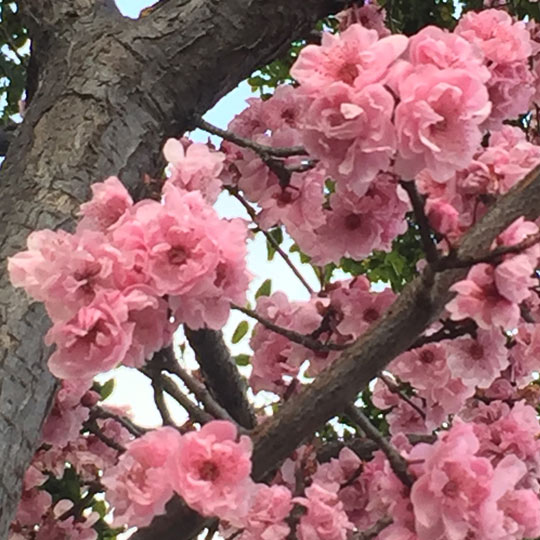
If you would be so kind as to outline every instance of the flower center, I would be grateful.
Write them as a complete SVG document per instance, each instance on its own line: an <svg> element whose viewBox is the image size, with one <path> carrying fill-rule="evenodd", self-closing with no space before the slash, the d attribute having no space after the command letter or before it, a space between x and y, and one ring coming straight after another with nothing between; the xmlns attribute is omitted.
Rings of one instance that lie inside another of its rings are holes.
<svg viewBox="0 0 540 540"><path fill-rule="evenodd" d="M214 482L219 476L219 469L216 464L211 461L204 461L199 468L199 474L201 479L205 481Z"/></svg>
<svg viewBox="0 0 540 540"><path fill-rule="evenodd" d="M350 63L346 63L339 68L338 74L338 78L346 84L353 85L354 81L358 77L359 73L358 67L354 64Z"/></svg>

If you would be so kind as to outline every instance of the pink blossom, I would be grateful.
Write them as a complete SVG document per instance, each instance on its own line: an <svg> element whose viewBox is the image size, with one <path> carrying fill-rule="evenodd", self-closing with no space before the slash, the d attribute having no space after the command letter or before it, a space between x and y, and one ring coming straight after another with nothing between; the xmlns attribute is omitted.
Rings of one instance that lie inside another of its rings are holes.
<svg viewBox="0 0 540 540"><path fill-rule="evenodd" d="M93 376L101 372L107 371L117 366L124 358L131 344L134 323L128 322L128 311L126 302L119 293L100 294L89 306L81 308L75 317L66 322L58 322L49 331L46 336L46 344L56 344L56 350L49 359L49 368L54 375L63 379L79 379Z"/></svg>
<svg viewBox="0 0 540 540"><path fill-rule="evenodd" d="M399 85L399 90L401 101L396 109L395 122L398 138L398 154L396 162L396 171L407 179L411 179L425 167L436 181L446 181L455 171L468 165L481 141L482 133L478 126L488 117L491 108L486 88L475 76L462 69L438 69L432 65L420 66Z"/></svg>
<svg viewBox="0 0 540 540"><path fill-rule="evenodd" d="M458 231L459 223L459 213L456 208L444 200L428 198L425 207L427 217L431 226L436 231L444 235L452 235Z"/></svg>
<svg viewBox="0 0 540 540"><path fill-rule="evenodd" d="M286 487L277 485L269 486L262 484L256 484L255 491L252 495L250 507L245 521L244 532L239 536L239 540L285 540L290 532L290 528L285 521L292 509L292 496L290 491Z"/></svg>
<svg viewBox="0 0 540 540"><path fill-rule="evenodd" d="M465 337L458 338L450 341L446 348L449 368L453 376L461 378L466 384L485 388L489 387L492 383L509 364L508 351L505 346L506 338L499 329L482 330L479 328L476 339Z"/></svg>
<svg viewBox="0 0 540 540"><path fill-rule="evenodd" d="M531 102L536 90L535 78L528 65L527 61L523 61L506 64L494 65L490 67L491 74L491 78L487 85L492 108L491 114L485 126L492 129L501 127L502 120L517 118L521 114L525 114L529 109Z"/></svg>
<svg viewBox="0 0 540 540"><path fill-rule="evenodd" d="M52 497L47 491L38 489L42 484L46 482L47 477L38 470L35 465L31 465L25 473L23 480L23 490L15 518L17 525L34 527L33 526L40 523L42 518L50 507L52 503Z"/></svg>
<svg viewBox="0 0 540 540"><path fill-rule="evenodd" d="M27 244L28 250L19 253L8 259L8 269L13 286L23 286L27 292L38 301L43 301L52 319L70 318L83 306L88 305L95 297L98 292L114 286L114 269L120 257L120 252L110 244L103 233L87 230L73 236L63 231L54 232L46 230L34 232L28 237Z"/></svg>
<svg viewBox="0 0 540 540"><path fill-rule="evenodd" d="M319 96L315 97L303 116L301 128L304 144L311 155L321 160L335 179L346 182L350 189L360 196L366 192L375 175L381 170L387 169L395 146L395 136L391 120L394 107L394 98L381 84L371 84L357 91L344 83L335 83Z"/></svg>
<svg viewBox="0 0 540 540"><path fill-rule="evenodd" d="M221 183L219 176L222 170L225 155L220 152L211 151L206 144L196 143L188 143L186 148L182 141L175 139L168 139L164 146L163 151L165 158L172 166L171 175L168 181L188 191L199 190L207 201L212 204L215 202L221 190Z"/></svg>
<svg viewBox="0 0 540 540"><path fill-rule="evenodd" d="M470 317L474 319L481 328L488 329L492 326L500 326L506 329L514 328L519 321L520 313L518 305L501 295L495 284L495 269L489 264L481 263L472 267L468 274L467 279L455 283L451 288L457 295L446 307L454 321Z"/></svg>
<svg viewBox="0 0 540 540"><path fill-rule="evenodd" d="M169 459L173 459L177 452L180 439L180 435L174 428L164 427L149 432L129 444L126 451L120 458L118 465L105 471L102 481L107 489L107 497L114 508L114 526L125 525L141 527L148 525L152 520L154 516L164 513L166 503L173 494L172 489L165 466Z"/></svg>
<svg viewBox="0 0 540 540"><path fill-rule="evenodd" d="M530 35L523 22L514 20L509 14L502 10L494 9L490 9L477 12L469 12L462 16L454 32L470 42L480 47L487 59L496 64L507 64L513 62L526 60L532 54L531 40Z"/></svg>
<svg viewBox="0 0 540 540"><path fill-rule="evenodd" d="M490 72L483 64L483 54L479 47L470 43L458 34L452 33L435 26L427 26L410 38L409 43L408 55L410 62L414 65L433 65L440 69L454 68L463 69L473 73L484 83L490 78Z"/></svg>
<svg viewBox="0 0 540 540"><path fill-rule="evenodd" d="M90 201L81 205L79 214L82 218L77 227L78 232L89 229L101 232L105 232L133 205L133 201L128 192L124 186L117 177L110 177L99 183L94 183L91 187L93 196Z"/></svg>
<svg viewBox="0 0 540 540"><path fill-rule="evenodd" d="M472 425L457 423L433 445L421 444L413 448L409 457L412 461L424 461L419 467L418 478L411 489L411 501L413 505L416 524L416 530L419 540L432 540L436 538L452 538L458 540L465 540L470 529L474 529L478 512L490 495L493 478L493 469L489 461L485 458L474 456L479 448L479 442L474 434Z"/></svg>
<svg viewBox="0 0 540 540"><path fill-rule="evenodd" d="M316 483L314 483L304 491L307 497L297 498L296 501L306 507L307 513L301 517L297 530L299 540L346 540L349 531L353 529L353 525L349 520L337 495L333 492L328 490Z"/></svg>
<svg viewBox="0 0 540 540"><path fill-rule="evenodd" d="M231 423L224 421L213 421L203 426L200 431L188 433L182 436L178 448L170 462L169 470L171 486L192 508L204 515L215 515L234 524L243 519L247 512L248 494L252 484L249 476L251 469L251 440L247 437L242 435L237 443L237 428Z"/></svg>
<svg viewBox="0 0 540 540"><path fill-rule="evenodd" d="M377 30L369 30L358 24L353 24L338 36L324 32L321 45L309 45L303 48L298 59L291 69L291 74L301 85L302 91L314 94L333 83L340 82L359 88L381 81L387 69L403 52L407 45L407 37L400 35L389 36L379 40Z"/></svg>
<svg viewBox="0 0 540 540"><path fill-rule="evenodd" d="M89 408L83 404L83 398L89 399L93 401L99 397L95 392L89 390L91 384L91 380L86 380L76 380L62 381L61 386L56 395L54 404L43 425L42 432L43 442L50 444L54 444L58 446L64 446L78 437L83 423L89 417Z"/></svg>

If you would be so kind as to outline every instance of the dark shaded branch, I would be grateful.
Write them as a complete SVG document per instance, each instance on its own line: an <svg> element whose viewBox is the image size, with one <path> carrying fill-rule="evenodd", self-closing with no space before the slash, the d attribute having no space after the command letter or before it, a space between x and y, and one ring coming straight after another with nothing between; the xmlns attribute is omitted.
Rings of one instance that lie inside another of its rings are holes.
<svg viewBox="0 0 540 540"><path fill-rule="evenodd" d="M427 263L434 263L439 257L434 241L427 217L425 213L425 202L423 198L418 192L414 181L401 181L400 184L405 190L409 196L415 217L419 230L426 257Z"/></svg>
<svg viewBox="0 0 540 540"><path fill-rule="evenodd" d="M500 246L492 250L488 253L482 256L472 256L465 258L457 258L453 253L441 259L435 267L437 271L454 268L469 268L475 264L484 263L492 264L501 262L501 260L505 255L518 254L540 242L540 232L527 236L524 240L516 244L508 246Z"/></svg>
<svg viewBox="0 0 540 540"><path fill-rule="evenodd" d="M359 409L353 405L346 408L345 413L349 418L367 437L371 439L386 456L394 473L401 481L404 485L411 488L413 481L408 472L408 466L407 462L382 434L378 430L371 422L367 416Z"/></svg>
<svg viewBox="0 0 540 540"><path fill-rule="evenodd" d="M143 367L139 370L149 377L153 382L155 378L159 377L160 381L159 383L163 391L167 393L184 408L193 421L203 424L210 422L214 418L210 415L201 409L186 396L176 384L173 379L162 373L156 374L152 369Z"/></svg>
<svg viewBox="0 0 540 540"><path fill-rule="evenodd" d="M134 423L129 419L125 417L111 412L106 409L101 407L95 406L91 411L91 415L95 418L110 419L114 420L120 424L132 434L133 436L138 437L142 436L147 430L139 426Z"/></svg>
<svg viewBox="0 0 540 540"><path fill-rule="evenodd" d="M223 339L222 333L205 329L196 331L184 327L185 334L196 355L204 379L213 397L231 416L237 423L247 429L252 429L256 424L255 413L247 397L247 385L230 353L228 348Z"/></svg>
<svg viewBox="0 0 540 540"><path fill-rule="evenodd" d="M232 308L243 313L257 321L266 328L289 339L291 341L314 351L344 351L350 344L323 343L309 336L280 326L260 316L256 311L235 305L231 305Z"/></svg>
<svg viewBox="0 0 540 540"><path fill-rule="evenodd" d="M435 343L449 339L453 339L465 335L469 335L474 336L477 329L477 324L471 319L466 319L462 321L453 321L449 319L444 320L440 329L429 335L420 336L412 345L410 349L419 348L430 343Z"/></svg>
<svg viewBox="0 0 540 540"><path fill-rule="evenodd" d="M124 453L127 449L113 439L104 434L97 424L95 420L90 419L83 424L83 428L87 430L90 433L94 435L104 443L111 448L119 452L120 453Z"/></svg>

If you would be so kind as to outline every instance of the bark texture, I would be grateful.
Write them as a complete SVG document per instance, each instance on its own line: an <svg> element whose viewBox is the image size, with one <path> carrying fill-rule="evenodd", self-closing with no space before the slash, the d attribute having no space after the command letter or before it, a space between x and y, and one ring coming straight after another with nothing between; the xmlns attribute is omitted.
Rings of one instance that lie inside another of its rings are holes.
<svg viewBox="0 0 540 540"><path fill-rule="evenodd" d="M0 176L0 327L0 538L4 539L19 499L22 476L38 443L40 428L51 403L55 382L45 369L49 352L41 340L49 324L43 308L9 285L6 269L7 257L24 248L28 234L37 228L71 228L78 205L88 197L90 184L117 173L135 195L142 190L142 175L159 170L161 142L168 136L178 136L190 127L193 114L202 114L252 72L285 51L291 40L307 34L316 20L339 8L340 1L327 0L164 0L147 16L135 21L122 18L111 0L20 0L20 8L32 38L32 58L28 75L28 92L31 102L24 121L10 145ZM207 338L220 340L217 334Z"/></svg>

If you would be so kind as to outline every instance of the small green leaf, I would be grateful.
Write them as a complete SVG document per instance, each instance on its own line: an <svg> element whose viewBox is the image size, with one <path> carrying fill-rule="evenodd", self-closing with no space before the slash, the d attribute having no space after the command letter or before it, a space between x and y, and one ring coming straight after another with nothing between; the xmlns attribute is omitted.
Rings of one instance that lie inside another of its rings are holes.
<svg viewBox="0 0 540 540"><path fill-rule="evenodd" d="M282 228L278 227L271 230L269 234L276 244L280 245L283 241L283 233ZM269 261L273 260L276 250L273 244L267 239L267 260Z"/></svg>
<svg viewBox="0 0 540 540"><path fill-rule="evenodd" d="M241 321L235 330L232 337L232 342L233 344L237 344L247 333L249 328L249 325L247 321Z"/></svg>
<svg viewBox="0 0 540 540"><path fill-rule="evenodd" d="M101 518L104 518L108 512L107 506L105 502L106 501L100 500L94 502L92 506L92 510L98 513Z"/></svg>
<svg viewBox="0 0 540 540"><path fill-rule="evenodd" d="M255 294L255 299L257 299L262 296L270 296L272 287L271 279L266 279L258 289Z"/></svg>
<svg viewBox="0 0 540 540"><path fill-rule="evenodd" d="M234 357L235 363L239 366L245 366L249 365L250 361L250 356L246 354L240 354L235 356Z"/></svg>
<svg viewBox="0 0 540 540"><path fill-rule="evenodd" d="M114 389L115 385L115 380L116 379L112 378L102 385L99 392L101 397L101 400L104 400L108 398L112 393Z"/></svg>

